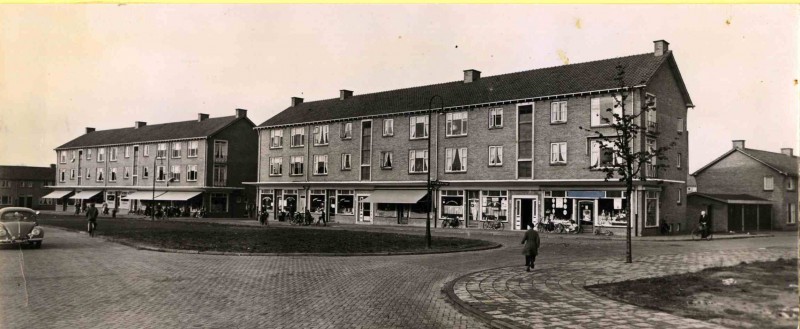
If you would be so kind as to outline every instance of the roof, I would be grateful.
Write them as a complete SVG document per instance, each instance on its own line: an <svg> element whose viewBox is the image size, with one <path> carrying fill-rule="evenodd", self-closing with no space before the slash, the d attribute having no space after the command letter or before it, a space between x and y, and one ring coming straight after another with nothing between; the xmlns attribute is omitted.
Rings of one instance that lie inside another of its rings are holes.
<svg viewBox="0 0 800 329"><path fill-rule="evenodd" d="M621 84L614 79L618 73L617 66L624 66L626 71L624 86L640 86L647 83L653 76L659 67L669 59L671 69L677 69L671 50L661 57L650 53L532 70L493 76L482 77L470 83L465 83L461 80L438 84L352 96L343 100L336 98L302 103L284 110L261 124L259 128L360 117L365 117L415 111L427 110L432 96L437 95L441 97L445 108L474 105L513 100L521 100L539 97L565 95L595 91L618 90ZM682 90L687 106L693 106L687 92ZM681 88L685 89L680 74L675 74ZM434 101L434 107L439 102Z"/></svg>
<svg viewBox="0 0 800 329"><path fill-rule="evenodd" d="M55 168L47 167L17 166L0 166L0 179L17 180L46 180L50 181L55 179Z"/></svg>
<svg viewBox="0 0 800 329"><path fill-rule="evenodd" d="M771 201L746 194L720 194L698 193L691 193L686 196L689 197L702 197L725 203L730 204L771 204Z"/></svg>
<svg viewBox="0 0 800 329"><path fill-rule="evenodd" d="M198 138L204 138L210 136L231 124L237 120L237 116L224 116L226 117L209 118L202 121L195 120L148 125L138 128L133 127L107 130L100 130L85 134L66 143L56 148L55 150L81 147L120 144L127 144L141 142Z"/></svg>
<svg viewBox="0 0 800 329"><path fill-rule="evenodd" d="M791 156L781 153L745 148L740 148L736 147L723 154L723 155L712 161L692 174L693 177L735 152L739 152L784 175L798 177L798 156Z"/></svg>

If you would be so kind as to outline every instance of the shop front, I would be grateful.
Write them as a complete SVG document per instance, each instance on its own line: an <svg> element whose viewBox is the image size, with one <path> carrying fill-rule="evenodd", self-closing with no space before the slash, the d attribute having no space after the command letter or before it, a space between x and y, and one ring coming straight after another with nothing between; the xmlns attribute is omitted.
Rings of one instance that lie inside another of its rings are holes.
<svg viewBox="0 0 800 329"><path fill-rule="evenodd" d="M597 227L613 228L617 227L624 228L627 222L627 217L623 207L626 197L624 191L612 190L544 190L543 207L544 219L549 222L558 223L565 225L572 224L579 224L584 232L591 232Z"/></svg>

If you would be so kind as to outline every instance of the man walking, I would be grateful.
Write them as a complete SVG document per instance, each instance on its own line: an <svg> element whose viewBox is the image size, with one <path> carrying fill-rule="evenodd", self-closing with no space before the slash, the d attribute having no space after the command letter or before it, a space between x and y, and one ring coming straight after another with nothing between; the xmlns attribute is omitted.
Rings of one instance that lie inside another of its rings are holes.
<svg viewBox="0 0 800 329"><path fill-rule="evenodd" d="M535 259L538 253L538 249L540 245L540 238L538 233L533 225L530 225L528 229L525 233L522 242L524 244L523 251L526 261L526 271L530 271L531 269L535 267Z"/></svg>
<svg viewBox="0 0 800 329"><path fill-rule="evenodd" d="M96 208L94 203L91 203L89 208L86 213L86 217L88 218L88 230L89 234L93 237L96 229L96 220L98 216L98 209Z"/></svg>

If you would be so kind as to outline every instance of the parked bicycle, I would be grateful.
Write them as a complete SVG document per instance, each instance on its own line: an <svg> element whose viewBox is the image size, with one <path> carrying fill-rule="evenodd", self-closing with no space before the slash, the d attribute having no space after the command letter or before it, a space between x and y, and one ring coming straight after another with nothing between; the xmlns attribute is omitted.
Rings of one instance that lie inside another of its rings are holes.
<svg viewBox="0 0 800 329"><path fill-rule="evenodd" d="M614 235L613 231L612 231L609 229L601 227L595 227L594 234L597 235L601 235L612 236Z"/></svg>
<svg viewBox="0 0 800 329"><path fill-rule="evenodd" d="M487 220L483 222L483 229L504 230L504 222L502 222L497 216L493 216L489 215L491 216L487 216Z"/></svg>
<svg viewBox="0 0 800 329"><path fill-rule="evenodd" d="M713 238L713 230L708 230L708 235L704 238L702 237L703 233L706 229L705 225L701 223L702 224L699 224L692 230L691 235L693 240L703 240L701 239L712 240Z"/></svg>
<svg viewBox="0 0 800 329"><path fill-rule="evenodd" d="M447 227L456 228L460 226L460 221L455 217L443 217L442 220L441 227L443 228Z"/></svg>

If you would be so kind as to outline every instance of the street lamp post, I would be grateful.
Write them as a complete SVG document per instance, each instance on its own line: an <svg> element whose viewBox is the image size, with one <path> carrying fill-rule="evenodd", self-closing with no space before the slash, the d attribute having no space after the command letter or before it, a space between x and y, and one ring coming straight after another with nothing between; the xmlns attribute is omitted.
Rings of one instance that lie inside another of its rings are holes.
<svg viewBox="0 0 800 329"><path fill-rule="evenodd" d="M433 134L432 119L432 103L434 99L438 97L440 100L440 110L443 110L443 100L441 96L437 95L433 95L429 100L428 117L428 123L429 127L428 134L428 143L427 147L428 151L427 185L428 205L429 209L428 210L426 224L426 245L429 250L432 246L431 237L431 212L433 208L433 198L432 193L433 183L431 180L431 170L430 165L432 157L431 148L431 135ZM438 135L438 124L437 126L437 137ZM437 169L438 167L438 158L437 160Z"/></svg>

